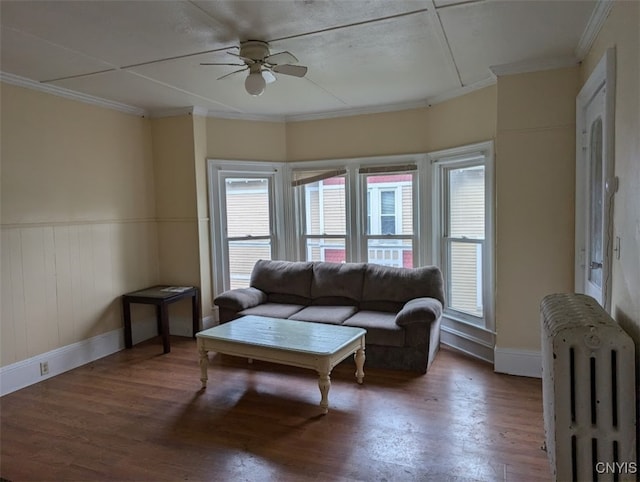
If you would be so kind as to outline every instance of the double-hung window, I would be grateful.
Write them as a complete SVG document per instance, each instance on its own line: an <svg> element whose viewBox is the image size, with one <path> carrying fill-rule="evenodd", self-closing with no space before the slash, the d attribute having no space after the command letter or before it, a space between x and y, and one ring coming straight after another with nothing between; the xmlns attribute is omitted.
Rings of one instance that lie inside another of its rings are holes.
<svg viewBox="0 0 640 482"><path fill-rule="evenodd" d="M435 186L437 211L435 230L439 242L436 242L437 262L441 267L445 281L446 303L445 315L492 331L493 291L493 274L492 263L493 251L491 239L492 199L492 170L491 155L480 149L467 152L463 149L456 149L435 155Z"/></svg>
<svg viewBox="0 0 640 482"><path fill-rule="evenodd" d="M327 169L329 170L310 171L302 170L293 172L292 188L297 189L298 221L300 225L299 250L304 260L313 261L346 262L347 230L346 189L346 169Z"/></svg>
<svg viewBox="0 0 640 482"><path fill-rule="evenodd" d="M365 206L363 216L365 230L361 240L362 252L366 254L361 260L378 264L400 267L414 267L414 261L413 251L415 243L414 195L416 164L401 166L377 166L360 168L361 183Z"/></svg>
<svg viewBox="0 0 640 482"><path fill-rule="evenodd" d="M415 198L417 163L393 165L383 164L361 165L358 160L352 160L337 168L307 168L294 166L291 172L291 185L295 192L298 241L298 259L311 261L352 262L366 262L399 267L413 267L416 225L414 202Z"/></svg>
<svg viewBox="0 0 640 482"><path fill-rule="evenodd" d="M213 255L214 267L214 289L218 293L228 289L249 287L251 271L257 260L277 258L283 250L277 234L281 232L282 216L276 216L277 194L277 168L267 163L255 163L247 162L227 163L223 161L209 161L209 174L211 198Z"/></svg>

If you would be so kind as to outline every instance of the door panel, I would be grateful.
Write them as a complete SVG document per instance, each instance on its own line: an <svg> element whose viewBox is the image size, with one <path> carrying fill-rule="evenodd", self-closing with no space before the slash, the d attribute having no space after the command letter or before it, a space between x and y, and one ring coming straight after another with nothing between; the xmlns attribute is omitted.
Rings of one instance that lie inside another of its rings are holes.
<svg viewBox="0 0 640 482"><path fill-rule="evenodd" d="M604 255L605 213L605 161L604 138L605 102L605 89L603 85L590 102L586 110L586 132L587 138L585 142L586 151L584 157L586 164L585 169L586 175L586 202L583 208L587 211L584 215L587 222L586 226L584 244L586 256L584 265L585 273L585 281L584 292L597 300L600 304L604 304L603 281L603 270L605 263Z"/></svg>

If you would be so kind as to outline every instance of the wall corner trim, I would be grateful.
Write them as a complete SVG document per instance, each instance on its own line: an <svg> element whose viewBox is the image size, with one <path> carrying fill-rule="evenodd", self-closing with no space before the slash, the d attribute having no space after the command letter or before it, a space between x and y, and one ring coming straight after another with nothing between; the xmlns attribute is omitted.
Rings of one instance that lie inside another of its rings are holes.
<svg viewBox="0 0 640 482"><path fill-rule="evenodd" d="M541 352L528 350L502 348L496 347L494 351L494 372L512 375L541 378L542 367Z"/></svg>

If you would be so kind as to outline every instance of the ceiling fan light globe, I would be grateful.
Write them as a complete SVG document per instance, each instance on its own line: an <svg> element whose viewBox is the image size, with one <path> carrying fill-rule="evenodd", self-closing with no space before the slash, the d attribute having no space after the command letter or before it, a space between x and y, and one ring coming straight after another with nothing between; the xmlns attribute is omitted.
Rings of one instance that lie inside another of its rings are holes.
<svg viewBox="0 0 640 482"><path fill-rule="evenodd" d="M262 94L265 90L266 82L260 72L251 72L245 80L245 88L248 93L253 96L258 96Z"/></svg>

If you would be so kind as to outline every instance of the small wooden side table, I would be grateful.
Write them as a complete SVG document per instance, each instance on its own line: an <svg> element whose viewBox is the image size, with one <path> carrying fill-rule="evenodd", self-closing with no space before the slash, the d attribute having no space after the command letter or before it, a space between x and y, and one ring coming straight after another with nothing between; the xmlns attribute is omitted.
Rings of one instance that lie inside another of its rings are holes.
<svg viewBox="0 0 640 482"><path fill-rule="evenodd" d="M168 310L168 305L175 302L188 297L192 297L192 326L194 339L199 329L200 309L200 295L198 287L189 287L177 291L178 287L159 285L122 295L124 323L125 347L130 349L133 345L132 340L131 313L130 308L130 303L151 304L156 306L158 334L162 335L164 353L170 353L170 336Z"/></svg>

